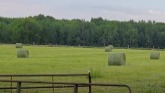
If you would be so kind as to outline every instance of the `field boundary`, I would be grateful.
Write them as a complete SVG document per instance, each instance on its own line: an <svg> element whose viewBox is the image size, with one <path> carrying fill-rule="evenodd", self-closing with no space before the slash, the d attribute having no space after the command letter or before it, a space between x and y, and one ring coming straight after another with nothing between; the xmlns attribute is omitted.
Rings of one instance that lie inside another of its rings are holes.
<svg viewBox="0 0 165 93"><path fill-rule="evenodd" d="M21 89L25 89L36 88L48 88L43 86L37 87L21 87L21 84L24 83L33 83L48 84L60 84L58 85L62 84L63 86L63 84L67 86L60 87L56 86L58 87L53 87L53 86L50 88L65 88L69 86L67 85L72 85L68 87L73 87L74 89L73 93L78 93L78 87L82 87L97 86L106 86L121 87L126 87L127 88L129 93L132 93L131 89L128 85L122 84L109 84L95 83L77 83L63 82L49 82L35 81L25 81L11 80L13 81L7 80L0 80L0 82L12 82L17 83L17 87L12 88L15 89L17 89L17 92L15 93L21 93ZM91 91L87 93L93 93ZM0 88L0 89L4 89L2 88ZM3 88L6 89L8 88Z"/></svg>
<svg viewBox="0 0 165 93"><path fill-rule="evenodd" d="M22 81L20 80L13 80L14 77L51 77L51 82L52 82L56 81L53 79L56 77L87 77L88 79L87 83L88 81L88 83L92 83L91 78L91 77L90 73L86 74L0 74L0 78L5 77L5 78L9 77L9 79L5 79L4 81L10 81L10 87L2 88L0 88L1 89L11 89L11 92L9 93L13 93L13 89L15 89L13 86L13 81ZM47 86L47 88L52 88L52 93L54 93L54 84L51 85L53 86ZM88 89L89 93L91 93L91 86L87 86L90 87ZM72 86L64 86L67 87L74 87ZM3 80L4 79L1 79L1 83ZM30 88L34 88L36 87L32 87ZM62 86L57 86L60 87ZM64 87L63 85L62 88ZM43 86L42 88L44 88Z"/></svg>
<svg viewBox="0 0 165 93"><path fill-rule="evenodd" d="M54 88L73 88L73 93L78 93L79 86L80 87L88 87L88 93L92 93L92 91L91 87L94 86L100 86L102 87L107 86L118 87L122 87L127 88L128 92L128 93L132 93L132 91L130 87L128 85L124 84L110 84L96 83L92 83L91 78L91 77L90 73L86 74L43 74L23 75L0 75L0 77L10 77L10 80L4 79L0 79L0 82L7 82L11 84L9 87L0 87L0 90L7 89L12 91L10 92L10 93L14 92L11 90L16 90L16 93L21 93L21 90L24 89L29 89L46 88L52 88L52 93L55 93ZM25 76L29 77L38 76L40 77L45 76L52 76L50 77L59 76L87 76L88 78L88 83L84 83L72 82L55 82L54 83L53 78L51 82L39 81L31 81L27 80L29 81L21 80L14 80L11 78L16 77L27 77ZM28 83L35 84L40 84L40 86L22 86L22 84L30 84ZM48 84L50 86L45 86L44 84ZM13 86L13 82L15 85L17 86Z"/></svg>

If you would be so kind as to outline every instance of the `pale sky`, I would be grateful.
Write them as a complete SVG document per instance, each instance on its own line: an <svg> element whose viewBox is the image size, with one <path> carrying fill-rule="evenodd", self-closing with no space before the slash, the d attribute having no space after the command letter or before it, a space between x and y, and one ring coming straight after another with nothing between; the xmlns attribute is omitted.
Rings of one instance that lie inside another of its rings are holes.
<svg viewBox="0 0 165 93"><path fill-rule="evenodd" d="M92 18L101 17L104 19L113 20L126 21L132 19L136 21L141 20L154 20L158 22L165 22L165 0L0 0L0 16L3 17L23 17L34 16L40 14L42 14L52 16L57 19L63 19L61 18L70 19L76 19L74 18L89 20Z"/></svg>

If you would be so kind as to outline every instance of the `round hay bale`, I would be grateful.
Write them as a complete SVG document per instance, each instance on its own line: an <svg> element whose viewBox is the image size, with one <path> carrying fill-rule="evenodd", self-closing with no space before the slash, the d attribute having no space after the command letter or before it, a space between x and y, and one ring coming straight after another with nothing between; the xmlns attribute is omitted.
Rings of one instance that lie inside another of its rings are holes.
<svg viewBox="0 0 165 93"><path fill-rule="evenodd" d="M113 45L108 45L110 46L105 47L105 52L111 52L113 49Z"/></svg>
<svg viewBox="0 0 165 93"><path fill-rule="evenodd" d="M126 58L125 53L116 53L112 52L109 54L108 61L108 65L111 66L109 65L114 65L119 66L126 65Z"/></svg>
<svg viewBox="0 0 165 93"><path fill-rule="evenodd" d="M157 60L160 59L160 53L158 52L151 52L150 57L151 61L153 59Z"/></svg>
<svg viewBox="0 0 165 93"><path fill-rule="evenodd" d="M28 58L29 56L29 51L27 50L17 50L17 58Z"/></svg>
<svg viewBox="0 0 165 93"><path fill-rule="evenodd" d="M16 48L22 48L23 47L22 43L16 43Z"/></svg>

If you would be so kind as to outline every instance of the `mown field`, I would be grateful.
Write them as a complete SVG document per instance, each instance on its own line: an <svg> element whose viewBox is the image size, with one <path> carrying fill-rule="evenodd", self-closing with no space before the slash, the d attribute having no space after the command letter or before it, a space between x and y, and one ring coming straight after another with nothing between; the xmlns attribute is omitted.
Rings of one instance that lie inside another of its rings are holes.
<svg viewBox="0 0 165 93"><path fill-rule="evenodd" d="M90 48L72 47L60 46L62 47L34 46L23 46L23 49L28 49L30 53L29 58L17 58L17 57L16 53L18 49L13 45L0 45L0 74L58 74L71 73L69 74L77 73L81 74L82 73L88 73L89 70L93 76L92 81L92 82L97 83L114 83L125 84L129 85L132 89L134 93L164 93L165 89L165 51L158 51L160 52L160 59L158 60L150 60L150 53L153 51L157 51L159 50L146 50L124 49L114 49L113 52L124 52L126 55L126 66L108 66L108 52L104 52L104 48ZM81 81L81 77L79 80Z"/></svg>

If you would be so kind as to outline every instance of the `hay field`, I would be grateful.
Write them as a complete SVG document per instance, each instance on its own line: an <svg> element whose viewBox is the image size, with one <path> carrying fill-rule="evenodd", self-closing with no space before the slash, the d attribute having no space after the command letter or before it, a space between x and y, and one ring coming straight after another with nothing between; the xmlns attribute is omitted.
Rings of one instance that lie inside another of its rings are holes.
<svg viewBox="0 0 165 93"><path fill-rule="evenodd" d="M23 49L25 49L29 50L29 58L17 58L17 54L16 53L18 49L13 45L0 45L0 74L46 74L73 73L88 73L90 70L93 76L93 77L92 81L96 83L123 83L128 85L132 88L133 92L134 93L163 93L165 90L165 51L159 51L160 53L160 59L158 60L150 60L150 53L154 50L145 50L125 49L113 49L113 52L124 52L126 56L126 66L108 66L108 53L107 51L106 53L104 48L91 48L69 47L59 47L37 46L24 46Z"/></svg>

